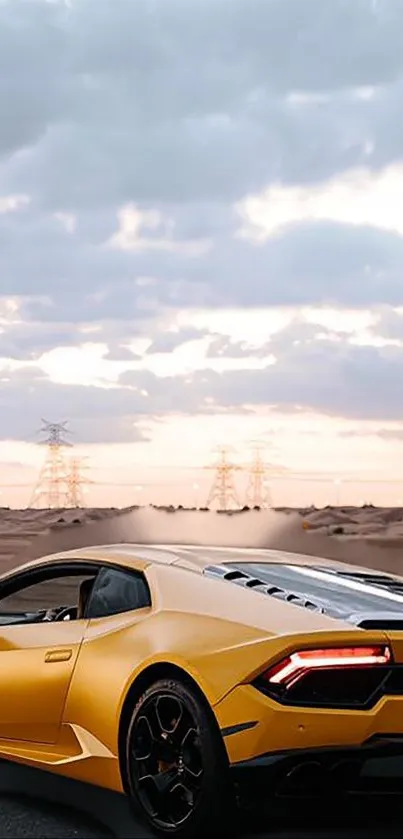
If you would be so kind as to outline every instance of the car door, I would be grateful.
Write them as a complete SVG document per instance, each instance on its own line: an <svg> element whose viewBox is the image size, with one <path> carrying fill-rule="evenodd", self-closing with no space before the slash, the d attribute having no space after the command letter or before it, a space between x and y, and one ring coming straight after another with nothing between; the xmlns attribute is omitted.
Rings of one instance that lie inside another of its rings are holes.
<svg viewBox="0 0 403 839"><path fill-rule="evenodd" d="M83 619L55 622L28 623L0 625L0 739L50 743L57 742L64 707L70 683L88 621ZM59 605L75 605L66 602L66 590L62 591L59 567L57 575L56 597L60 597ZM26 581L23 577L20 581L20 589L14 587L13 595L28 591ZM4 613L8 598L2 601L0 588L0 613ZM32 600L32 605L42 609L40 595ZM49 599L44 599L42 608L48 608ZM51 569L46 579L47 584L52 581ZM0 614L1 623L4 619L4 614ZM29 595L24 599L29 603Z"/></svg>
<svg viewBox="0 0 403 839"><path fill-rule="evenodd" d="M144 573L128 568L110 564L100 570L87 603L86 614L89 619L77 664L71 684L64 712L64 720L75 724L88 731L98 740L113 752L116 748L117 716L123 690L136 666L144 657L144 623L152 612L151 593ZM136 628L140 632L136 638Z"/></svg>

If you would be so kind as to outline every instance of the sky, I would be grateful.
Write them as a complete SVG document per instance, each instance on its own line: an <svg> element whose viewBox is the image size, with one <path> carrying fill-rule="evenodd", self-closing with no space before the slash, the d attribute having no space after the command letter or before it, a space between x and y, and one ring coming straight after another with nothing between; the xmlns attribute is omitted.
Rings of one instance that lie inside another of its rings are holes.
<svg viewBox="0 0 403 839"><path fill-rule="evenodd" d="M0 0L0 504L26 505L45 455L39 432L43 420L68 423L71 454L86 455L90 484L85 498L89 504L204 503L214 473L202 467L215 462L217 446L230 445L232 459L243 468L251 460L253 440L264 446L275 504L400 502L403 434L403 0L46 0ZM248 474L236 473L238 493L243 497Z"/></svg>

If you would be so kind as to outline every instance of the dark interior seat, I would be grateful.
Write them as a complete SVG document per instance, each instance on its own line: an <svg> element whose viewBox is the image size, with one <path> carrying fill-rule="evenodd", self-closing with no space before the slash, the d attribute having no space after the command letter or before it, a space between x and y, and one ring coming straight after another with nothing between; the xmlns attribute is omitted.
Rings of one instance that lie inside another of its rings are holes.
<svg viewBox="0 0 403 839"><path fill-rule="evenodd" d="M81 619L84 618L87 604L94 585L94 578L90 579L87 579L82 582L79 589L79 593L77 613L77 619Z"/></svg>

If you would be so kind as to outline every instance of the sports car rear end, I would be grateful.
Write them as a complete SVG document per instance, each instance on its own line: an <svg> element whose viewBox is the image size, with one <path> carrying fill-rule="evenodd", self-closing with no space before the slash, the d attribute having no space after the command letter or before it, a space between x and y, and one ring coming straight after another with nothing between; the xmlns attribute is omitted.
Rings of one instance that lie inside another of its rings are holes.
<svg viewBox="0 0 403 839"><path fill-rule="evenodd" d="M259 797L275 794L312 796L344 791L350 793L403 792L403 581L387 575L341 568L245 562L207 568L204 572L289 603L291 612L299 608L325 614L334 618L334 631L320 631L308 635L291 633L282 635L280 649L249 674L214 709L224 737L232 774L241 790Z"/></svg>

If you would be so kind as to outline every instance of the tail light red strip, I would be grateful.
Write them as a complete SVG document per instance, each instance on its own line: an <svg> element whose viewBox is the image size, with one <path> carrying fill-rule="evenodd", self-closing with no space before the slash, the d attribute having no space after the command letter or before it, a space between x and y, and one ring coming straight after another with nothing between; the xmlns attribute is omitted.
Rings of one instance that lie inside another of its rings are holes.
<svg viewBox="0 0 403 839"><path fill-rule="evenodd" d="M320 669L349 668L374 667L388 664L392 658L390 649L386 646L370 646L366 647L347 647L330 649L304 650L293 653L266 671L263 675L264 680L273 685L283 685L286 689L303 677L309 671Z"/></svg>

